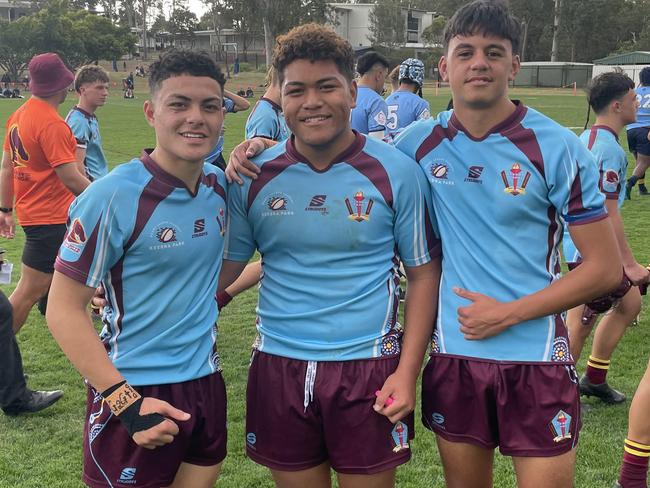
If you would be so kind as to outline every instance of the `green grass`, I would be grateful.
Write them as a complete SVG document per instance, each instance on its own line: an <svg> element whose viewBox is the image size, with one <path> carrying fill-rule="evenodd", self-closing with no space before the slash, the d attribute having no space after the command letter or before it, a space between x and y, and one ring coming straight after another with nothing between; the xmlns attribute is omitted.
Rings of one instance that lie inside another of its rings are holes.
<svg viewBox="0 0 650 488"><path fill-rule="evenodd" d="M36 415L12 418L0 414L0 488L80 487L82 431L85 397L82 381L51 338L43 319L35 309L18 337L30 386L34 388L64 388L65 396L56 406ZM229 451L219 484L223 488L272 487L272 481L267 471L247 459L244 454L245 385L251 344L254 336L254 309L257 294L254 290L241 295L226 308L221 318L219 343L228 391ZM593 401L594 409L585 417L579 445L576 487L608 488L617 475L627 421L628 400L624 406L608 407ZM105 150L112 167L137 156L143 148L154 146L154 134L142 116L142 104L145 98L143 81L137 78L137 100L123 100L118 89L98 113ZM631 397L650 357L649 319L644 312L639 326L630 329L613 357L610 381ZM418 423L416 439L413 444L413 460L398 470L398 487L412 488L445 486L433 435ZM512 95L569 127L583 127L586 108L584 96L573 97L570 91L515 89ZM631 244L640 263L650 262L650 240L645 229L650 199L635 198L625 206L623 213ZM241 140L247 113L228 114L225 149L227 153ZM497 455L495 466L495 487L514 487L515 483L510 460ZM8 259L18 265L24 237L19 231L16 239L0 243L8 252ZM433 113L445 108L450 97L448 89L442 89L437 97L430 88L426 93ZM4 121L23 101L0 100L0 120ZM18 278L15 271L13 285L2 287L5 293L10 294ZM249 84L247 79L228 83L232 87ZM61 109L62 114L66 113L74 100L68 100ZM584 358L578 370L584 370ZM251 83L260 84L256 77Z"/></svg>

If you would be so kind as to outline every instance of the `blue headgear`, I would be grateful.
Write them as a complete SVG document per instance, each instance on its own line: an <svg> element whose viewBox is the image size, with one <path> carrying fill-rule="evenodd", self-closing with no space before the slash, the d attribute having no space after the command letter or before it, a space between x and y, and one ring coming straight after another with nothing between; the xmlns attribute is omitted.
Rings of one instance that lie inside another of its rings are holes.
<svg viewBox="0 0 650 488"><path fill-rule="evenodd" d="M400 63L399 74L399 80L405 79L409 79L415 83L420 87L422 87L424 79L424 65L422 61L418 59L413 58L409 58Z"/></svg>

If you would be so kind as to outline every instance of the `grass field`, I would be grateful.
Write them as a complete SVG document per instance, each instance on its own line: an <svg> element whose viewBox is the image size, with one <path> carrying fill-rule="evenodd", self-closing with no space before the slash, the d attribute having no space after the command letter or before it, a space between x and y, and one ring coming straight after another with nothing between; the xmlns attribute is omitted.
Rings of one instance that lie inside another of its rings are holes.
<svg viewBox="0 0 650 488"><path fill-rule="evenodd" d="M34 388L63 388L65 397L53 407L37 415L10 418L0 414L0 488L80 487L82 429L85 395L81 379L53 341L42 318L35 309L18 337L30 386ZM593 401L593 410L586 416L579 444L576 487L609 488L617 475L626 430L628 405L650 355L650 320L644 311L639 325L630 329L613 358L609 381L628 395L628 401L623 406L609 407ZM257 293L253 290L241 295L225 309L220 320L219 346L228 390L229 451L218 486L225 488L261 488L274 486L267 471L247 459L244 454L245 386L250 348L254 335L254 310ZM136 80L136 100L124 100L117 88L106 106L98 111L105 151L112 167L137 156L142 148L154 146L153 132L142 116L142 105L147 92L141 78ZM413 460L398 470L398 487L411 488L445 486L433 435L418 423L416 439L413 443ZM580 93L575 98L570 91L514 89L512 95L569 127L578 128L584 125L586 103ZM637 197L626 204L623 212L629 239L640 263L650 262L650 239L644 226L648 221L650 200ZM242 139L247 113L228 114L225 150L226 154ZM510 460L497 455L495 466L495 487L516 486ZM18 265L24 237L19 231L15 240L1 242L0 247L6 249L9 260ZM448 89L435 96L434 89L424 90L434 113L445 108L450 96ZM0 119L3 123L0 134L4 134L4 121L23 101L0 100ZM230 89L260 83L261 75L229 82ZM64 115L75 100L72 94L60 111ZM15 271L12 285L2 287L9 296L19 276ZM584 357L578 370L584 371ZM262 95L258 87L256 96Z"/></svg>

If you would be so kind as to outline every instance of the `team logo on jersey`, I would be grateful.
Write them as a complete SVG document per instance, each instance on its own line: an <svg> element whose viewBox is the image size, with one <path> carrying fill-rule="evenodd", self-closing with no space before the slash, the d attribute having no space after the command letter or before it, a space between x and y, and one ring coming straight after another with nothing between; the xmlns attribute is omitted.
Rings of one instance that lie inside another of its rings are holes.
<svg viewBox="0 0 650 488"><path fill-rule="evenodd" d="M369 199L365 205L365 211L364 208L364 202L366 199L362 191L357 191L353 198L355 202L354 207L352 205L349 198L345 199L346 206L348 210L349 214L349 219L359 222L368 221L371 210L374 203L374 199Z"/></svg>
<svg viewBox="0 0 650 488"><path fill-rule="evenodd" d="M325 205L326 200L327 196L325 195L314 195L311 199L309 205L303 210L313 212L318 212L322 215L326 215L329 213L328 209Z"/></svg>
<svg viewBox="0 0 650 488"><path fill-rule="evenodd" d="M387 334L382 340L380 351L382 356L392 356L396 355L400 353L400 339L398 334Z"/></svg>
<svg viewBox="0 0 650 488"><path fill-rule="evenodd" d="M522 179L522 171L519 163L513 163L510 170L510 175L512 179L512 185L505 170L501 171L502 179L505 187L504 192L508 193L514 196L520 195L525 195L526 191L526 187L530 179L531 173L527 171Z"/></svg>
<svg viewBox="0 0 650 488"><path fill-rule="evenodd" d="M558 362L564 362L571 361L571 356L570 351L569 344L566 338L562 337L557 337L553 343L552 355L551 360Z"/></svg>
<svg viewBox="0 0 650 488"><path fill-rule="evenodd" d="M433 353L440 353L440 349L438 333L437 327L432 334L430 346Z"/></svg>
<svg viewBox="0 0 650 488"><path fill-rule="evenodd" d="M29 159L29 155L24 146L19 134L18 125L14 123L9 129L9 137L8 137L12 161L15 167L25 167Z"/></svg>
<svg viewBox="0 0 650 488"><path fill-rule="evenodd" d="M205 229L206 225L205 224L205 220L206 219L202 218L201 219L197 219L194 221L192 238L196 238L201 237L207 235L207 231Z"/></svg>
<svg viewBox="0 0 650 488"><path fill-rule="evenodd" d="M469 168L467 177L463 180L466 182L482 184L483 182L481 178L484 167L475 165L476 166L470 166Z"/></svg>
<svg viewBox="0 0 650 488"><path fill-rule="evenodd" d="M572 436L570 430L572 418L570 415L562 410L560 410L551 421L550 424L551 431L554 436L553 440L557 443L567 439L571 439Z"/></svg>
<svg viewBox="0 0 650 488"><path fill-rule="evenodd" d="M69 227L69 229L63 244L69 250L76 254L80 254L84 248L87 238L83 225L79 219L75 218Z"/></svg>
<svg viewBox="0 0 650 488"><path fill-rule="evenodd" d="M619 188L619 174L615 171L611 170L607 170L603 175L602 180L602 190L608 193L612 193L616 192Z"/></svg>
<svg viewBox="0 0 650 488"><path fill-rule="evenodd" d="M410 448L408 441L408 427L403 421L399 421L395 424L391 433L392 441L394 446L392 451L396 453Z"/></svg>
<svg viewBox="0 0 650 488"><path fill-rule="evenodd" d="M451 168L447 162L442 160L434 160L429 168L429 173L432 177L431 181L437 184L454 185L453 181L448 178L451 176Z"/></svg>
<svg viewBox="0 0 650 488"><path fill-rule="evenodd" d="M387 118L386 120L386 115L382 110L375 115L374 119L377 123L378 124L382 126L385 126L386 124Z"/></svg>
<svg viewBox="0 0 650 488"><path fill-rule="evenodd" d="M262 216L293 215L293 211L290 210L289 206L293 203L291 198L287 195L283 193L274 193L265 198L265 204L267 211L262 212Z"/></svg>
<svg viewBox="0 0 650 488"><path fill-rule="evenodd" d="M218 215L216 219L219 226L220 234L222 236L224 236L226 228L225 212L223 208L220 208L219 211Z"/></svg>
<svg viewBox="0 0 650 488"><path fill-rule="evenodd" d="M179 240L180 229L175 224L165 221L154 227L151 233L151 237L158 243L149 247L150 250L158 250L183 246L185 242Z"/></svg>

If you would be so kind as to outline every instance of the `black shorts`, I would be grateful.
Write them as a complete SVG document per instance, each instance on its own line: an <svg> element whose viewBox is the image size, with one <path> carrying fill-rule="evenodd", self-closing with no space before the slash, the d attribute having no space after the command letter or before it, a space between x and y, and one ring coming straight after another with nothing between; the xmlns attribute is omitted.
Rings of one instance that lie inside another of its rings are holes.
<svg viewBox="0 0 650 488"><path fill-rule="evenodd" d="M648 139L648 132L650 131L650 127L640 127L627 130L628 147L631 153L635 154L641 154L646 156L650 156L650 142Z"/></svg>
<svg viewBox="0 0 650 488"><path fill-rule="evenodd" d="M52 224L48 225L38 225L22 226L26 237L22 258L22 263L29 267L41 272L51 274L54 272L54 264L60 247L65 237L67 228L65 224Z"/></svg>

